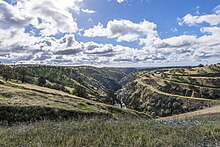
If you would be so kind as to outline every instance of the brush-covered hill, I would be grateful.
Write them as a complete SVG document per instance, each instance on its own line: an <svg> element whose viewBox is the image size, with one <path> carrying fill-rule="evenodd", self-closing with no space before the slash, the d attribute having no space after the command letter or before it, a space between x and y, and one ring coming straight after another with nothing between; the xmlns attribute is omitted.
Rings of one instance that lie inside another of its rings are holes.
<svg viewBox="0 0 220 147"><path fill-rule="evenodd" d="M128 75L138 70L131 68L99 68L87 66L70 67L66 66L52 66L30 65L18 65L14 67L12 66L1 65L0 70L1 72L0 73L4 78L4 74L10 76L10 79L15 79L23 82L37 85L63 91L71 94L86 98L91 99L102 102L111 103L115 97L114 94L115 92L123 86L119 81ZM7 72L3 73L5 69Z"/></svg>
<svg viewBox="0 0 220 147"><path fill-rule="evenodd" d="M125 103L126 106L133 109L150 114L154 117L158 116L161 117L179 114L198 110L207 108L216 105L220 105L220 64L214 64L216 65L194 67L182 68L177 68L163 69L155 70L150 72L146 71L141 71L137 73L136 79L129 83L117 92L117 98Z"/></svg>
<svg viewBox="0 0 220 147"><path fill-rule="evenodd" d="M28 67L34 77L43 77L52 83L56 83L65 86L69 92L75 95L81 96L83 97L97 99L102 101L106 101L105 97L112 96L114 92L121 88L122 85L119 82L122 78L136 71L136 69L130 68L99 68L87 66L73 67L58 67L42 66L40 67Z"/></svg>
<svg viewBox="0 0 220 147"><path fill-rule="evenodd" d="M150 118L147 114L141 113L134 110L126 109L121 109L113 106L79 97L65 92L35 85L31 84L22 84L15 81L14 80L6 82L0 79L0 122L8 121L8 123L33 121L45 119L50 119L54 120L61 119L59 120L68 119L73 119L94 118L115 119L138 118Z"/></svg>

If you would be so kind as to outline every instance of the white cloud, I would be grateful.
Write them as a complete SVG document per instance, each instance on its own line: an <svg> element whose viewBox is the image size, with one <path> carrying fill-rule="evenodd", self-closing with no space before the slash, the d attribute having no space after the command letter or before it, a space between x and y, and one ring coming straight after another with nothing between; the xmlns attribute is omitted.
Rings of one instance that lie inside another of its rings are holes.
<svg viewBox="0 0 220 147"><path fill-rule="evenodd" d="M124 0L117 0L118 3L122 3L126 1Z"/></svg>
<svg viewBox="0 0 220 147"><path fill-rule="evenodd" d="M202 23L205 23L203 22L210 24L212 26L219 25L220 23L220 5L219 5L215 7L214 12L216 13L212 14L198 15L194 16L190 14L185 15L182 19L179 19L179 24L182 25L182 24L195 25Z"/></svg>
<svg viewBox="0 0 220 147"><path fill-rule="evenodd" d="M70 1L72 0L68 0L64 2L61 0L52 1L46 0L37 0L39 1L33 0L22 0L17 2L19 3L15 6L19 9L30 15L33 19L31 23L32 24L38 29L40 29L43 36L47 36L54 35L60 32L62 33L66 33L66 32L70 33L74 33L78 30L76 21L74 19L69 11L71 9L77 11L78 11L78 7L76 5L76 0ZM42 23L39 23L38 19L41 19Z"/></svg>
<svg viewBox="0 0 220 147"><path fill-rule="evenodd" d="M111 20L113 21L109 21L106 27L106 28L100 23L92 28L89 29L84 31L84 36L89 37L100 37L115 38L118 42L125 41L130 42L138 40L149 35L157 35L157 33L155 30L157 26L153 23L145 20L139 23L134 23L129 20Z"/></svg>
<svg viewBox="0 0 220 147"><path fill-rule="evenodd" d="M81 11L85 13L92 14L96 12L97 11L86 9L81 9Z"/></svg>
<svg viewBox="0 0 220 147"><path fill-rule="evenodd" d="M169 29L173 32L178 32L178 30L175 26L174 28Z"/></svg>
<svg viewBox="0 0 220 147"><path fill-rule="evenodd" d="M154 42L154 46L157 48L165 48L167 47L172 48L176 48L189 46L193 45L196 41L196 36L187 35L183 35L181 36L176 36L161 40L158 39L158 40Z"/></svg>
<svg viewBox="0 0 220 147"><path fill-rule="evenodd" d="M126 41L126 42L137 41L139 44L138 48L133 48L120 45L104 44L92 42L80 42L75 39L75 35L78 30L77 22L73 17L70 9L76 13L85 12L92 12L91 10L79 8L78 4L83 0L68 0L64 2L60 0L55 1L43 0L36 1L32 0L19 0L18 4L13 6L1 0L0 1L0 60L4 62L21 61L25 63L34 63L57 64L79 64L102 65L115 65L119 66L132 65L149 65L145 63L175 62L212 59L220 57L220 29L216 20L213 20L197 18L192 17L196 20L188 21L192 24L196 24L202 22L206 22L210 23L210 27L204 27L200 28L202 35L198 37L194 35L180 35L162 39L158 34L156 24L145 20L141 22L137 23L127 20L113 20L108 22L105 26L100 23L92 28L84 31L84 36L91 37L104 37L114 39L119 42ZM30 23L37 28L40 29L41 35L37 37L25 32L25 26L29 25ZM59 32L66 32L66 35L59 39L49 36ZM219 15L219 5L213 11L214 14L209 14L208 17L211 15ZM201 17L206 15L201 15Z"/></svg>
<svg viewBox="0 0 220 147"><path fill-rule="evenodd" d="M220 5L219 5L214 8L214 12L217 14L220 14Z"/></svg>
<svg viewBox="0 0 220 147"><path fill-rule="evenodd" d="M20 28L21 28L28 24L28 22L32 19L29 17L24 13L20 13L18 9L15 8L11 5L1 0L0 1L0 28L3 29Z"/></svg>

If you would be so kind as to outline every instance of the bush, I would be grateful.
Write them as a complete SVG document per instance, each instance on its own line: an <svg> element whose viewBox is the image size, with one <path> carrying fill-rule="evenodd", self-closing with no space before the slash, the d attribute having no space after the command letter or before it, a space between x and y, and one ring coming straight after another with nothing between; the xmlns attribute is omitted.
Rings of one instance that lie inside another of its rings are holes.
<svg viewBox="0 0 220 147"><path fill-rule="evenodd" d="M5 81L7 81L13 78L14 74L14 70L9 66L2 66L0 72L0 73Z"/></svg>
<svg viewBox="0 0 220 147"><path fill-rule="evenodd" d="M204 65L203 64L199 64L198 67L204 67Z"/></svg>
<svg viewBox="0 0 220 147"><path fill-rule="evenodd" d="M23 67L20 68L17 68L16 71L18 75L18 77L17 78L23 82L21 83L28 82L29 82L30 78L27 77L30 76L30 72L27 68Z"/></svg>
<svg viewBox="0 0 220 147"><path fill-rule="evenodd" d="M75 91L77 96L87 98L88 96L85 88L79 85L78 84L75 88Z"/></svg>
<svg viewBox="0 0 220 147"><path fill-rule="evenodd" d="M46 82L46 78L42 77L39 77L38 79L38 83L36 83L40 86L45 86Z"/></svg>

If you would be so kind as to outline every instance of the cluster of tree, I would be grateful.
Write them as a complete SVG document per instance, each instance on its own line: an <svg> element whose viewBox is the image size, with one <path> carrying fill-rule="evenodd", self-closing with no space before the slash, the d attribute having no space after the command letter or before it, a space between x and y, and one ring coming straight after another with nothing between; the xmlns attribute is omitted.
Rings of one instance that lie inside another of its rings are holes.
<svg viewBox="0 0 220 147"><path fill-rule="evenodd" d="M37 84L37 85L55 89L65 91L81 97L87 97L90 95L96 97L98 100L106 98L109 99L108 93L113 93L122 87L120 83L119 85L119 80L127 74L136 70L132 69L103 68L87 67L88 66L81 67L77 67L55 66L29 65L9 66L1 65L0 70L0 76L4 78L7 81L11 79L19 80L19 81L33 84ZM67 87L71 87L69 88L74 90L69 91Z"/></svg>
<svg viewBox="0 0 220 147"><path fill-rule="evenodd" d="M220 72L220 66L217 65L217 64L213 64L209 66L210 69L215 72Z"/></svg>
<svg viewBox="0 0 220 147"><path fill-rule="evenodd" d="M0 74L6 82L7 81L13 79L19 80L23 83L25 82L29 82L31 81L30 76L31 78L31 74L28 69L24 67L20 67L16 68L6 65L0 65Z"/></svg>
<svg viewBox="0 0 220 147"><path fill-rule="evenodd" d="M37 85L59 90L69 93L74 94L78 96L87 98L89 96L88 95L85 88L79 85L75 86L73 86L71 82L66 78L67 76L72 77L77 75L72 70L63 68L64 67L49 67L45 66L39 67L17 67L6 65L0 65L0 75L5 81L12 80L12 79L21 81L23 83L28 83L37 84ZM65 86L67 86L69 85L75 89L73 92L68 90ZM77 81L79 82L83 80L78 78L80 77L76 77L80 80ZM54 82L52 84L46 81ZM62 74L65 73L66 75Z"/></svg>

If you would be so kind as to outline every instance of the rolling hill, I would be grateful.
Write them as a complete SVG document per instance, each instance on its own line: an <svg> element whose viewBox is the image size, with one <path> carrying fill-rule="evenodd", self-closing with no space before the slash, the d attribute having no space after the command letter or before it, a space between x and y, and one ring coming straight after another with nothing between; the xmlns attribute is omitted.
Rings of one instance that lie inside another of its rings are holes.
<svg viewBox="0 0 220 147"><path fill-rule="evenodd" d="M151 116L156 117L161 117L179 114L194 111L211 107L220 104L220 87L219 83L220 77L220 67L219 63L214 65L198 67L178 68L162 69L156 70L149 72L142 71L138 72L136 79L129 83L116 93L119 100L124 102L126 106L133 109L151 114Z"/></svg>
<svg viewBox="0 0 220 147"><path fill-rule="evenodd" d="M104 102L108 101L109 97L114 95L114 92L121 88L122 86L120 82L121 79L137 70L133 68L98 68L89 66L69 67L44 66L27 66L26 69L30 71L31 75L33 78L32 79L36 78L43 77L48 81L44 86L51 88L53 88L53 85L56 84L61 85L65 87L66 91L72 94L87 98ZM83 94L79 94L78 89L83 90ZM33 80L33 84L38 82Z"/></svg>
<svg viewBox="0 0 220 147"><path fill-rule="evenodd" d="M195 111L212 107L220 104L220 87L219 83L220 77L220 64L214 64L216 65L194 67L174 68L168 68L150 69L137 71L136 69L128 68L99 68L86 66L74 67L39 66L38 65L20 66L14 67L6 66L8 70L14 71L12 78L7 82L1 79L0 84L0 100L2 111L2 120L5 118L15 121L35 119L40 119L45 117L58 118L67 118L71 117L76 118L83 116L104 116L112 118L120 118L124 115L150 118L150 117L163 117L185 113ZM19 74L23 69L28 73L25 77L26 81L22 84ZM124 104L128 109L122 109L112 106L113 103ZM13 120L14 112L18 117ZM43 85L38 82L43 79ZM28 111L33 112L28 115ZM115 114L112 112L120 112Z"/></svg>
<svg viewBox="0 0 220 147"><path fill-rule="evenodd" d="M102 103L75 96L71 94L61 91L35 85L31 84L24 84L18 83L14 80L6 82L0 79L0 121L7 121L8 123L19 122L33 121L45 119L59 120L60 119L73 119L94 118L119 119L125 119L130 117L141 118L151 118L146 114L128 109L120 109L116 107Z"/></svg>
<svg viewBox="0 0 220 147"><path fill-rule="evenodd" d="M133 69L104 68L84 67L48 67L40 66L16 67L16 69L7 66L6 70L15 72L11 78L6 79L7 75L0 73L4 78L0 77L0 146L76 146L144 146L147 144L151 146L213 146L219 144L219 115L220 111L219 86L219 73L220 65L212 65L212 66L185 68L166 68L145 70L137 71ZM121 108L117 106L110 105L112 100L124 103L126 107ZM85 89L80 91L87 97L79 97L77 92L78 86Z"/></svg>
<svg viewBox="0 0 220 147"><path fill-rule="evenodd" d="M137 71L137 69L131 68L99 68L88 66L79 66L75 67L67 66L54 66L32 65L20 65L12 66L0 65L0 75L4 77L5 75L5 79L14 79L23 83L27 83L41 86L54 89L63 91L71 94L101 102L107 103L111 104L115 97L114 92L121 88L125 81L122 84L121 81L122 79L126 79L125 77Z"/></svg>

